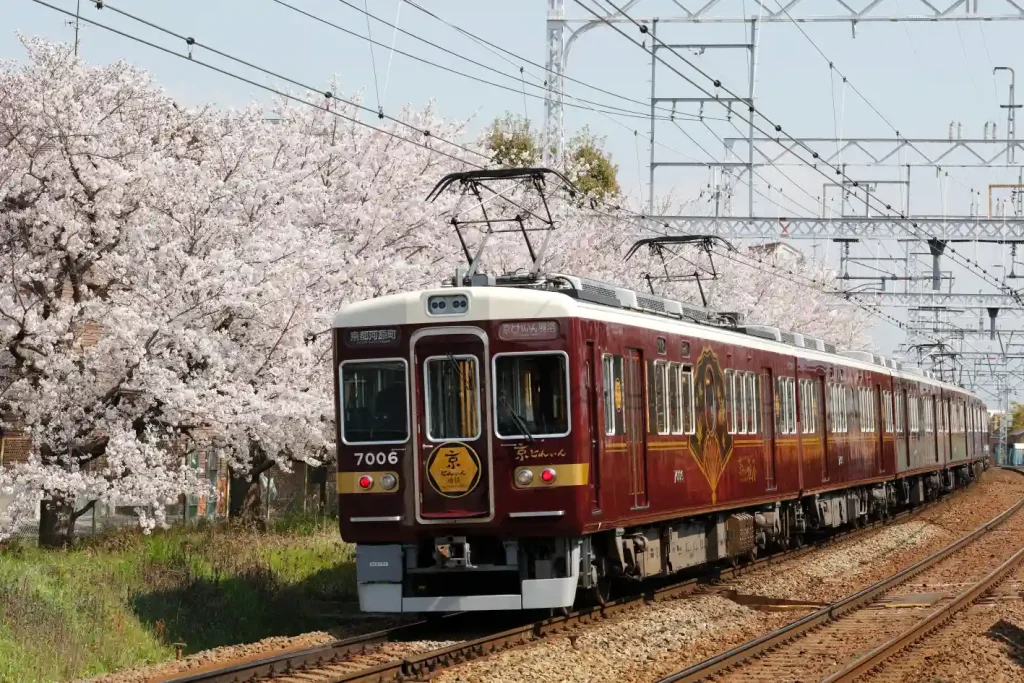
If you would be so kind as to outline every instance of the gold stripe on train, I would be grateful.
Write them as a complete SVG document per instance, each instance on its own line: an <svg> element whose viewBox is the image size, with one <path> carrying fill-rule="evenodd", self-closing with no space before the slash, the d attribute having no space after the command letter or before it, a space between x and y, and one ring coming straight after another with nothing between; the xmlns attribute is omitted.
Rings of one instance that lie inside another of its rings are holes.
<svg viewBox="0 0 1024 683"><path fill-rule="evenodd" d="M522 466L515 469L513 476L516 488L522 489L553 488L558 487L587 485L589 481L589 463L574 463L572 464L553 464L541 466ZM519 473L524 470L530 470L533 474L533 478L529 484L523 485L519 483ZM552 469L555 473L554 481L544 482L541 477L541 473L546 469Z"/></svg>
<svg viewBox="0 0 1024 683"><path fill-rule="evenodd" d="M397 493L400 489L400 478L398 472L390 471L381 471L367 472L337 472L337 494L383 493ZM386 474L390 474L395 477L396 483L392 489L387 490L380 486L380 478ZM373 478L373 483L369 489L364 489L359 486L359 480L363 475L368 475Z"/></svg>

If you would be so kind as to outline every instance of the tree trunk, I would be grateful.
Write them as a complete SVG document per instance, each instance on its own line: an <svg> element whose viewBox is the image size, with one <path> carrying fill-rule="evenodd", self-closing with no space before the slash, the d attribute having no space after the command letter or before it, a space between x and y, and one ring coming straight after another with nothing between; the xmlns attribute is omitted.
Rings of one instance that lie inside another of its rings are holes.
<svg viewBox="0 0 1024 683"><path fill-rule="evenodd" d="M40 504L40 518L38 530L38 545L43 548L55 549L68 547L73 541L75 519L73 515L74 511L73 504L62 496L55 494L49 500L43 499Z"/></svg>
<svg viewBox="0 0 1024 683"><path fill-rule="evenodd" d="M262 514L261 487L259 481L259 476L270 469L275 465L274 461L265 461L248 472L237 472L229 467L229 519L244 525L262 530L266 527Z"/></svg>

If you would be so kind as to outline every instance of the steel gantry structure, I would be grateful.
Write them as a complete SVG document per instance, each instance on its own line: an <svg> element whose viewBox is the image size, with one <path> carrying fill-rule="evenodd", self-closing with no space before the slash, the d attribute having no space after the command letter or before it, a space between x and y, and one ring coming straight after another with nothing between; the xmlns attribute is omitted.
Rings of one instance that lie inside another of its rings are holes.
<svg viewBox="0 0 1024 683"><path fill-rule="evenodd" d="M642 47L650 59L650 156L646 220L653 231L757 241L812 241L839 244L841 294L852 304L893 309L907 320L906 350L936 342L942 345L916 359L994 397L1002 409L1010 392L1024 384L1024 356L1015 350L1013 322L1024 315L1021 295L1011 285L1024 265L1017 261L1018 246L1024 243L1024 156L1015 129L1014 73L1007 67L995 67L994 72L1010 71L1008 103L984 126L981 137L963 137L962 123L951 122L947 138L904 136L900 130L890 137L796 137L754 125L756 69L761 29L772 24L792 24L804 34L816 24L849 24L854 38L858 27L905 22L1011 22L1024 20L1024 4L1018 0L905 0L897 4L870 0L856 5L843 0L660 0L663 12L654 17L656 0L547 0L547 86L544 128L545 164L560 165L564 155L563 100L567 62L572 47L585 35L603 26L609 35L627 28L645 34ZM699 124L705 124L704 107L724 107L741 122L737 137L721 137L721 157L702 160L666 156L656 134L679 124L675 107L700 107ZM733 91L707 90L668 93L660 91L659 70L682 58L680 52L726 52L731 50L748 56L744 81ZM726 187L714 186L715 215L655 215L655 179L659 169L701 168L711 169ZM835 171L809 194L815 199L815 210L783 211L777 201L774 217L755 208L755 184L765 185L763 172L798 166ZM1011 180L970 188L970 208L964 212L945 212L927 214L915 206L913 189L932 172L949 180L956 169L996 169ZM668 39L675 25L742 24L747 28L742 42L673 42ZM979 284L954 271L981 267L980 259L961 256L967 242L1010 255L1009 266L995 279L987 262ZM977 351L968 345L975 341L1007 340L997 352ZM737 182L747 184L745 201L734 206L731 193ZM904 253L894 256L885 245L894 244ZM832 74L834 65L815 44Z"/></svg>

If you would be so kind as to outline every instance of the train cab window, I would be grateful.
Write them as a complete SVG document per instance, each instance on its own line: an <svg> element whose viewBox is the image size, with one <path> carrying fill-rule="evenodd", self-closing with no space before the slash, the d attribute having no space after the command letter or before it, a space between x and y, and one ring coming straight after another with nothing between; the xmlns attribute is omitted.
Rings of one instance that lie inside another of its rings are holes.
<svg viewBox="0 0 1024 683"><path fill-rule="evenodd" d="M617 355L605 354L602 361L605 434L610 436L625 434L623 408L623 358Z"/></svg>
<svg viewBox="0 0 1024 683"><path fill-rule="evenodd" d="M405 443L409 436L407 376L405 360L374 360L370 361L344 361L340 368L341 379L342 437L345 444Z"/></svg>
<svg viewBox="0 0 1024 683"><path fill-rule="evenodd" d="M567 366L567 356L561 352L546 353L512 354L496 354L494 360L496 429L499 437L507 438L564 436L569 433Z"/></svg>
<svg viewBox="0 0 1024 683"><path fill-rule="evenodd" d="M481 428L480 419L480 385L476 356L458 355L427 358L425 362L426 422L428 438L435 441L450 439L474 439L479 437Z"/></svg>

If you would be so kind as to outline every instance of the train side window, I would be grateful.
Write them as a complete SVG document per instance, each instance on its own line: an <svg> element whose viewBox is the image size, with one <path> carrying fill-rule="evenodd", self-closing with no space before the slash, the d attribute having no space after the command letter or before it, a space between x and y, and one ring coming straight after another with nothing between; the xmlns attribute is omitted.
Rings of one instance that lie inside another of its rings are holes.
<svg viewBox="0 0 1024 683"><path fill-rule="evenodd" d="M480 435L480 384L476 357L468 355L449 355L429 358L425 360L426 418L428 438L435 441L450 439L477 439Z"/></svg>
<svg viewBox="0 0 1024 683"><path fill-rule="evenodd" d="M758 375L752 371L745 374L745 396L747 433L754 434L758 433L759 396L758 389Z"/></svg>
<svg viewBox="0 0 1024 683"><path fill-rule="evenodd" d="M746 392L745 373L737 371L733 378L735 402L736 402L736 421L737 433L742 434L747 433L747 409Z"/></svg>
<svg viewBox="0 0 1024 683"><path fill-rule="evenodd" d="M795 382L793 378L779 377L776 382L776 394L777 418L776 422L778 433L783 434L796 434L796 415Z"/></svg>
<svg viewBox="0 0 1024 683"><path fill-rule="evenodd" d="M812 379L800 379L801 414L802 433L807 434L814 434L817 430L816 417L817 419L817 386Z"/></svg>
<svg viewBox="0 0 1024 683"><path fill-rule="evenodd" d="M789 434L797 434L797 417L796 410L797 406L796 395L796 384L794 378L787 378L787 393L789 405Z"/></svg>
<svg viewBox="0 0 1024 683"><path fill-rule="evenodd" d="M734 390L734 371L731 369L725 369L724 374L725 406L726 412L726 422L729 434L736 434L737 419L736 414L736 398Z"/></svg>
<svg viewBox="0 0 1024 683"><path fill-rule="evenodd" d="M622 374L622 356L606 354L602 358L602 375L604 399L605 434L609 436L624 434L624 421L622 409L623 393Z"/></svg>
<svg viewBox="0 0 1024 683"><path fill-rule="evenodd" d="M930 433L933 431L934 419L934 400L930 397L925 397L924 408L924 433Z"/></svg>
<svg viewBox="0 0 1024 683"><path fill-rule="evenodd" d="M680 387L681 385L680 363L670 363L668 367L668 400L669 422L669 430L671 434L679 435L683 433L682 395Z"/></svg>
<svg viewBox="0 0 1024 683"><path fill-rule="evenodd" d="M693 373L692 368L688 366L684 366L680 374L681 384L682 416L682 425L683 433L692 435L695 431L695 414Z"/></svg>
<svg viewBox="0 0 1024 683"><path fill-rule="evenodd" d="M649 378L648 387L649 401L649 422L652 432L660 435L669 434L667 407L667 363L663 361L655 361L647 366L652 369L653 377Z"/></svg>
<svg viewBox="0 0 1024 683"><path fill-rule="evenodd" d="M570 430L568 400L569 391L567 365L567 355L563 352L539 352L531 353L496 354L494 358L494 381L496 433L501 438L546 437L566 436Z"/></svg>

